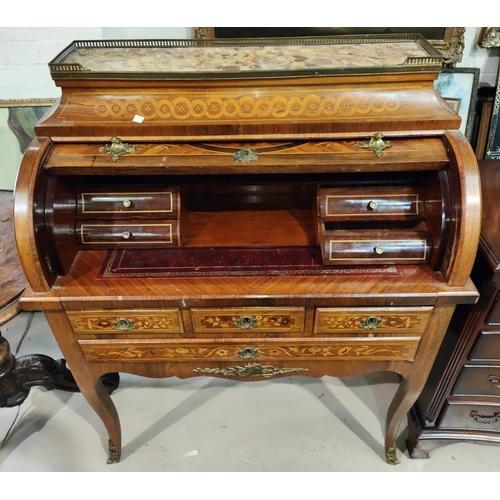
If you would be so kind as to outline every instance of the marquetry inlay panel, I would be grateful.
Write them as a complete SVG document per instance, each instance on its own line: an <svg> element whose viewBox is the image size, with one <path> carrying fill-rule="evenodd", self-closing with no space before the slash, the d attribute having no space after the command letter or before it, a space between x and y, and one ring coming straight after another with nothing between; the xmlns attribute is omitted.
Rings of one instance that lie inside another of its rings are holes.
<svg viewBox="0 0 500 500"><path fill-rule="evenodd" d="M260 360L330 360L335 359L358 360L412 360L419 343L419 338L395 338L382 340L376 339L347 339L342 341L286 343L271 343L259 345L238 343L168 343L153 340L139 341L116 342L88 340L78 340L88 362L109 361L154 361L167 360L175 362L203 360L218 361L235 361L249 358L242 353L248 349L257 352L251 359Z"/></svg>
<svg viewBox="0 0 500 500"><path fill-rule="evenodd" d="M394 332L401 334L412 334L423 333L428 322L432 310L429 306L420 308L404 308L382 309L372 308L366 309L362 308L356 309L340 309L318 308L316 311L315 326L314 331L318 333L350 334L355 333L374 334Z"/></svg>
<svg viewBox="0 0 500 500"><path fill-rule="evenodd" d="M302 333L304 329L304 318L305 310L301 307L294 308L225 308L191 309L195 333L201 333L228 332L241 334L258 331L297 333Z"/></svg>
<svg viewBox="0 0 500 500"><path fill-rule="evenodd" d="M117 310L106 312L69 312L68 317L75 332L81 334L98 334L149 333L183 333L180 311L176 309L171 310L157 310L145 311Z"/></svg>

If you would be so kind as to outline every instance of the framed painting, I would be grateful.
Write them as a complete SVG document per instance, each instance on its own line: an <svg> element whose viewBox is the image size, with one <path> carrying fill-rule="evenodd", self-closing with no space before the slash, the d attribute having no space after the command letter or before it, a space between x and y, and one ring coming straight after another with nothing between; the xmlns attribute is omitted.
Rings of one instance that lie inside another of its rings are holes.
<svg viewBox="0 0 500 500"><path fill-rule="evenodd" d="M2 166L0 169L0 190L13 190L18 169L24 152L31 141L34 137L34 127L36 123L50 108L57 99L27 99L23 100L0 100L0 151L2 151Z"/></svg>
<svg viewBox="0 0 500 500"><path fill-rule="evenodd" d="M346 27L282 27L278 28L268 27L242 27L238 28L230 27L195 27L195 37L200 39L221 38L240 38L273 37L325 36L338 35L357 35L368 34L372 35L385 34L419 33L444 55L444 63L452 67L461 61L464 48L464 41L465 27L459 27Z"/></svg>
<svg viewBox="0 0 500 500"><path fill-rule="evenodd" d="M486 149L485 158L490 159L500 160L500 131L499 120L500 98L500 69L498 77L495 96L493 104L492 114L490 124Z"/></svg>
<svg viewBox="0 0 500 500"><path fill-rule="evenodd" d="M447 68L442 70L438 78L434 84L436 91L447 101L450 106L462 119L460 130L470 142L473 130L474 115L476 103L479 80L480 68Z"/></svg>

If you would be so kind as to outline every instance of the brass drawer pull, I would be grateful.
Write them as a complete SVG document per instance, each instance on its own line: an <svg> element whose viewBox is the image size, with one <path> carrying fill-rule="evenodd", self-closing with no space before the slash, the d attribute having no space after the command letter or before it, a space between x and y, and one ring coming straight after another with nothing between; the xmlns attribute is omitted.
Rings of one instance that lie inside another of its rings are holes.
<svg viewBox="0 0 500 500"><path fill-rule="evenodd" d="M384 249L381 247L378 246L374 248L374 252L378 255L380 255L384 253Z"/></svg>
<svg viewBox="0 0 500 500"><path fill-rule="evenodd" d="M126 199L128 200L123 200L123 202L122 203L125 208L129 208L131 205L132 204L130 200Z"/></svg>
<svg viewBox="0 0 500 500"><path fill-rule="evenodd" d="M499 379L494 375L490 375L487 380L495 387L498 388L500 388L500 384Z"/></svg>
<svg viewBox="0 0 500 500"><path fill-rule="evenodd" d="M483 424L492 424L496 423L500 421L500 412L497 412L490 416L487 416L479 415L477 411L471 411L470 416L471 417L477 422Z"/></svg>
<svg viewBox="0 0 500 500"><path fill-rule="evenodd" d="M375 316L372 316L362 320L359 325L361 328L368 329L374 329L379 328L382 324L382 320Z"/></svg>
<svg viewBox="0 0 500 500"><path fill-rule="evenodd" d="M132 235L130 232L126 231L122 233L122 238L126 240L130 239Z"/></svg>
<svg viewBox="0 0 500 500"><path fill-rule="evenodd" d="M258 356L259 355L258 350L250 347L245 347L238 352L239 357L243 359L252 359Z"/></svg>
<svg viewBox="0 0 500 500"><path fill-rule="evenodd" d="M235 326L241 329L250 329L258 326L258 324L257 320L256 320L250 316L242 316L235 321Z"/></svg>
<svg viewBox="0 0 500 500"><path fill-rule="evenodd" d="M375 210L376 209L378 205L376 201L370 201L368 204L368 208L371 210Z"/></svg>
<svg viewBox="0 0 500 500"><path fill-rule="evenodd" d="M233 156L234 161L246 163L257 160L257 152L254 150L245 148L237 151Z"/></svg>
<svg viewBox="0 0 500 500"><path fill-rule="evenodd" d="M116 330L123 331L131 331L134 327L134 322L129 320L125 318L120 318L115 322L114 326Z"/></svg>

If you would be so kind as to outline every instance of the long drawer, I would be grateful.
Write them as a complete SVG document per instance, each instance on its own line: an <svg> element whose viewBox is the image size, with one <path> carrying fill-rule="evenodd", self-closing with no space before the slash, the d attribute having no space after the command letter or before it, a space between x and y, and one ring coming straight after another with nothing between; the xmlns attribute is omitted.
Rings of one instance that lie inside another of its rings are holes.
<svg viewBox="0 0 500 500"><path fill-rule="evenodd" d="M500 361L500 332L487 332L483 331L479 336L478 340L469 358L474 361L484 361L482 360Z"/></svg>
<svg viewBox="0 0 500 500"><path fill-rule="evenodd" d="M472 429L476 430L500 432L500 404L489 404L482 402L462 402L449 400L446 405L438 425L440 429Z"/></svg>
<svg viewBox="0 0 500 500"><path fill-rule="evenodd" d="M460 374L452 393L454 395L467 395L490 396L495 396L500 398L500 366L465 366Z"/></svg>
<svg viewBox="0 0 500 500"><path fill-rule="evenodd" d="M369 340L354 338L320 340L286 339L275 339L257 340L253 339L201 341L151 339L109 340L78 340L87 362L104 362L108 361L129 362L162 361L178 362L199 361L220 361L241 362L246 360L259 361L327 361L331 360L404 361L413 360L420 338L410 337L395 337L388 339L373 338Z"/></svg>

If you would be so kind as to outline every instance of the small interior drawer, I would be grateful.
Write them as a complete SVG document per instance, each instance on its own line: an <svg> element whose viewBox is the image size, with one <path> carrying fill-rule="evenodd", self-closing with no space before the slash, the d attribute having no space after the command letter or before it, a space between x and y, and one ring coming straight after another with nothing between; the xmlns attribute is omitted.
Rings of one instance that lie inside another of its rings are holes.
<svg viewBox="0 0 500 500"><path fill-rule="evenodd" d="M422 264L428 262L431 248L429 240L429 234L425 231L404 231L399 229L383 231L357 230L348 231L340 230L328 230L323 224L323 230L320 235L322 247L323 260L325 265L370 264L385 264L389 263L398 264Z"/></svg>
<svg viewBox="0 0 500 500"><path fill-rule="evenodd" d="M94 248L156 246L178 246L179 242L179 223L174 220L159 221L159 220L154 222L149 222L139 223L136 221L119 222L113 221L100 221L78 222L76 226L77 241L79 245L90 248Z"/></svg>
<svg viewBox="0 0 500 500"><path fill-rule="evenodd" d="M205 334L224 333L250 334L254 332L287 333L302 333L304 330L305 312L305 308L301 307L291 307L287 308L191 308L191 314L195 333Z"/></svg>
<svg viewBox="0 0 500 500"><path fill-rule="evenodd" d="M451 394L458 396L463 395L492 396L496 396L500 398L500 366L465 366L460 374L456 384Z"/></svg>
<svg viewBox="0 0 500 500"><path fill-rule="evenodd" d="M413 335L420 334L424 332L432 312L432 307L408 308L395 308L317 308L315 316L314 333L319 334L351 335L358 334L373 336L391 333L401 335L408 334Z"/></svg>
<svg viewBox="0 0 500 500"><path fill-rule="evenodd" d="M366 221L381 220L390 221L415 220L421 218L421 203L418 191L408 187L388 188L381 187L376 189L364 189L324 188L320 189L318 197L319 215L322 221L353 221L361 222Z"/></svg>
<svg viewBox="0 0 500 500"><path fill-rule="evenodd" d="M500 361L500 332L482 332L479 336L478 340L469 358L474 361L490 360L495 361Z"/></svg>
<svg viewBox="0 0 500 500"><path fill-rule="evenodd" d="M122 334L131 333L136 334L167 333L182 333L183 329L181 315L179 309L160 309L156 310L121 310L76 312L70 311L66 313L75 333L80 334Z"/></svg>
<svg viewBox="0 0 500 500"><path fill-rule="evenodd" d="M136 218L159 218L163 219L178 218L179 202L179 193L177 188L133 190L125 187L118 190L109 189L104 191L99 189L77 190L77 217L81 219L87 218L128 218L132 215Z"/></svg>

